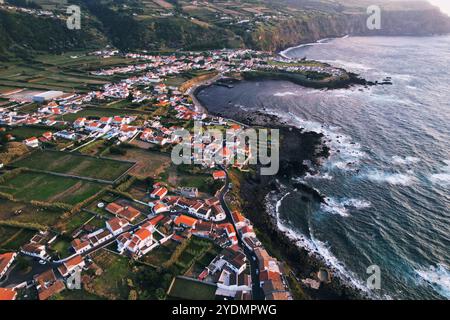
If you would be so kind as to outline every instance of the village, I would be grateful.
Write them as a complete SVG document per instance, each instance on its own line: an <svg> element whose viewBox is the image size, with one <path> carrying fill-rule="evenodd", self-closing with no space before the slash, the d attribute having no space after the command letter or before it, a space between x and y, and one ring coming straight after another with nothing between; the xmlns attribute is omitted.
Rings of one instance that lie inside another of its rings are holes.
<svg viewBox="0 0 450 320"><path fill-rule="evenodd" d="M3 104L0 110L0 127L4 143L19 142L27 148L18 158L0 166L11 170L3 173L11 178L0 182L0 194L5 201L23 202L25 198L10 194L8 184L24 175L33 175L32 179L40 179L42 174L57 179L78 179L83 188L110 185L105 188L93 191L69 207L68 195L54 200L30 198L32 206L69 210L71 218L80 213L90 213L92 217L64 236L66 242L64 254L54 252L55 243L60 243L61 234L49 228L36 231L30 240L15 250L0 254L0 297L8 299L25 298L34 295L29 291L34 289L38 300L50 299L70 290L73 279L77 276L86 287L89 281L105 272L92 257L102 250L135 261L146 261L161 248L171 246L175 250L167 259L177 259L177 250L193 240L214 249L209 260L203 256L203 264L194 268L173 278L164 296L191 298L174 294L183 286L207 287L208 298L223 299L253 299L290 300L292 296L282 262L271 256L258 239L252 224L243 213L228 206L225 196L233 187L228 174L229 170L247 171L250 167L248 163L236 163L235 156L243 153L249 160L253 155L248 145L239 143L225 146L207 135L199 138L192 136L192 141L200 142L203 155L196 163L200 164L197 174L207 175L209 183L194 183L194 178L186 179L184 184L174 183L169 177L147 172L137 177L132 175L145 164L139 164L139 157L127 160L122 156L131 150L142 156L148 150L156 154L166 154L181 141L178 129L192 130L194 121L221 131L232 130L239 133L246 126L227 119L209 115L193 103L188 89L199 83L231 74L248 71L275 60L268 53L249 50L218 50L174 55L124 54L121 58L138 62L125 66L104 68L90 72L91 76L122 77L119 81L104 83L101 90L82 93L53 90L45 91L23 88L16 88L2 91ZM14 274L15 265L19 257L31 258L38 273L25 278ZM200 81L187 80L177 85L164 81L187 72L195 72ZM99 59L110 59L121 54L114 50L105 50L88 54ZM97 152L97 147L105 145L114 158L90 156L89 152ZM294 71L339 72L331 68L306 66L303 70L296 66ZM14 135L15 129L37 128L41 135ZM136 183L140 185L140 192L131 193ZM223 155L220 162L212 160L216 154ZM22 112L31 105L37 106L30 112ZM290 66L276 66L291 72ZM126 105L137 105L138 109L131 109ZM14 212L20 216L23 208ZM319 285L311 279L313 287ZM181 166L176 170L188 170Z"/></svg>
<svg viewBox="0 0 450 320"><path fill-rule="evenodd" d="M90 256L105 247L129 259L143 259L159 247L171 242L179 246L193 237L212 243L217 249L217 254L199 270L181 279L215 287L213 297L224 299L293 299L283 272L282 263L271 257L257 237L250 221L237 210L232 211L228 208L224 198L231 184L228 179L227 168L245 169L245 165L236 166L233 158L236 153L245 153L247 157L252 157L248 147L240 151L237 143L232 151L207 136L199 137L192 136L192 140L202 144L204 159L212 159L217 152L225 156L220 163L199 159L205 169L209 171L216 187L215 193L209 198L200 197L198 188L190 185L170 187L165 180L154 181L144 196L138 199L117 196L109 203L94 200L91 205L102 217L103 225L99 224L94 228L88 225L77 229L71 235L69 253L62 257L49 253L49 249L58 237L50 230L39 230L30 240L15 251L3 253L0 257L2 280L7 279L18 256L31 257L39 262L40 267L49 266L46 270L21 283L15 283L0 289L2 298L16 298L19 290L34 288L39 299L47 300L69 288L74 275L80 275L96 268ZM57 90L42 92L24 89L9 90L1 95L11 103L1 109L0 122L3 128L35 126L43 126L56 129L45 131L39 136L23 137L22 143L34 154L45 153L49 145L57 145L59 152L75 155L79 150L99 141L110 141L115 145L136 143L140 148L147 148L150 144L163 150L177 144L181 139L176 133L178 129L192 130L192 121L199 121L207 128L243 130L243 125L218 117L210 116L196 108L188 94L177 86L166 85L162 79L189 71L214 72L213 75L250 70L256 62L268 59L267 54L248 50L222 50L206 53L194 53L178 56L159 56L143 54L125 54L126 58L149 62L93 71L93 75L106 76L134 74L119 81L105 84L103 90L84 93L67 93ZM113 101L125 101L136 104L150 103L165 111L161 116L143 116L138 112L127 113L120 109L110 116L82 116L93 105ZM39 104L35 112L22 113L20 107L29 104ZM91 53L106 59L119 53L103 51ZM7 142L16 141L16 136L7 133L3 136ZM170 287L176 286L176 277ZM174 121L177 125L166 126Z"/></svg>

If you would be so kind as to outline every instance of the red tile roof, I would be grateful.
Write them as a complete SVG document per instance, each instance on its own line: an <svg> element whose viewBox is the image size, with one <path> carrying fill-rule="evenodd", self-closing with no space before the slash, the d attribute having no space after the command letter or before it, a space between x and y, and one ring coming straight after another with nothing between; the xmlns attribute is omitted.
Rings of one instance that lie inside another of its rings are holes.
<svg viewBox="0 0 450 320"><path fill-rule="evenodd" d="M220 179L224 179L226 178L226 174L225 171L221 170L217 170L219 171L214 171L213 173L213 177L215 180Z"/></svg>
<svg viewBox="0 0 450 320"><path fill-rule="evenodd" d="M194 227L195 225L198 221L197 219L184 215L179 215L174 221L174 222L177 226L182 225L189 227Z"/></svg>
<svg viewBox="0 0 450 320"><path fill-rule="evenodd" d="M12 260L14 259L15 253L13 252L8 253L0 254L0 272L2 272L11 261Z"/></svg>
<svg viewBox="0 0 450 320"><path fill-rule="evenodd" d="M15 300L17 294L15 290L7 288L0 288L0 300Z"/></svg>

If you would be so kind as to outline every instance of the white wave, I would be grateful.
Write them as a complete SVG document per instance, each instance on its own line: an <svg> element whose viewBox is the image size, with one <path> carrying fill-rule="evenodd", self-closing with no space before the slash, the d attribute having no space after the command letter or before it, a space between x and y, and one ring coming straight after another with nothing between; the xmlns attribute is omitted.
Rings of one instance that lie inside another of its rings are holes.
<svg viewBox="0 0 450 320"><path fill-rule="evenodd" d="M268 111L271 113L294 125L307 131L319 133L325 135L323 140L330 150L330 156L323 165L331 169L335 168L345 171L356 171L362 158L365 158L367 155L362 149L361 145L353 141L351 137L340 132L340 127L324 125L314 121L305 120L290 112L286 113L282 113L274 111Z"/></svg>
<svg viewBox="0 0 450 320"><path fill-rule="evenodd" d="M350 209L356 209L358 210L368 208L371 206L371 202L362 199L346 198L338 200L334 198L328 197L325 199L325 203L321 203L321 209L327 213L336 214L341 216L346 217L350 216Z"/></svg>
<svg viewBox="0 0 450 320"><path fill-rule="evenodd" d="M372 67L355 62L346 61L342 60L322 60L323 62L343 68L351 70L368 71L373 69Z"/></svg>
<svg viewBox="0 0 450 320"><path fill-rule="evenodd" d="M368 173L363 175L363 177L375 182L380 183L387 183L392 185L396 185L409 186L415 183L416 179L413 175L413 171L409 171L408 174L398 173L389 173L377 170L373 170Z"/></svg>
<svg viewBox="0 0 450 320"><path fill-rule="evenodd" d="M292 57L289 56L288 53L293 50L305 47L320 45L323 45L328 43L335 38L324 38L312 43L300 44L300 45L288 48L285 50L279 53L281 56L287 59L291 59Z"/></svg>
<svg viewBox="0 0 450 320"><path fill-rule="evenodd" d="M450 300L450 271L448 266L441 264L436 265L438 266L430 266L429 268L425 269L416 270L416 273L421 277L422 281L424 281L434 288L434 290L446 298Z"/></svg>
<svg viewBox="0 0 450 320"><path fill-rule="evenodd" d="M266 204L266 208L269 214L276 219L277 227L284 234L296 245L301 248L307 250L309 254L324 262L333 272L333 273L352 287L358 289L372 297L376 298L373 294L355 274L347 269L347 267L334 256L326 243L315 238L311 230L309 230L311 237L310 239L301 233L295 231L284 223L286 222L280 218L280 209L282 202L290 193L286 193L281 198L279 192L272 192L267 195L265 200Z"/></svg>
<svg viewBox="0 0 450 320"><path fill-rule="evenodd" d="M416 157L409 156L405 157L399 156L394 156L392 157L392 161L394 164L401 165L407 165L414 164L420 162L420 159Z"/></svg>
<svg viewBox="0 0 450 320"><path fill-rule="evenodd" d="M327 172L323 174L317 174L311 175L313 174L308 173L305 175L304 180L311 179L329 180L331 180L334 178Z"/></svg>
<svg viewBox="0 0 450 320"><path fill-rule="evenodd" d="M433 183L438 184L444 186L450 186L450 160L445 160L446 166L443 167L441 172L439 173L432 174L429 178L429 180Z"/></svg>
<svg viewBox="0 0 450 320"><path fill-rule="evenodd" d="M274 96L281 97L290 96L294 96L298 94L294 92L286 91L288 92L278 92L274 94Z"/></svg>

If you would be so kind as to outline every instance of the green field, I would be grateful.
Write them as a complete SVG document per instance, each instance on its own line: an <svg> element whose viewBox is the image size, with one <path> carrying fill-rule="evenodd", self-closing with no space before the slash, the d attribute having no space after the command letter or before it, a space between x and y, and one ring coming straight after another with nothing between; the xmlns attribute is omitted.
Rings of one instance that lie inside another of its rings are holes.
<svg viewBox="0 0 450 320"><path fill-rule="evenodd" d="M79 112L75 113L68 114L59 117L59 119L70 122L72 122L81 117L89 118L90 117L94 117L98 118L103 117L123 116L130 115L135 115L140 114L140 111L135 111L129 110L123 111L119 109L114 110L114 108L108 109L100 107L96 108L88 107Z"/></svg>
<svg viewBox="0 0 450 320"><path fill-rule="evenodd" d="M12 136L16 138L17 141L21 141L29 138L34 136L35 137L39 137L44 133L50 131L55 131L55 128L38 127L30 126L19 126L21 127L16 127L1 133L0 135L3 136L7 134L11 134Z"/></svg>
<svg viewBox="0 0 450 320"><path fill-rule="evenodd" d="M197 281L184 278L177 277L174 282L168 293L169 297L174 299L191 300L214 300L215 296L215 292L217 288L216 285L213 285Z"/></svg>
<svg viewBox="0 0 450 320"><path fill-rule="evenodd" d="M60 217L63 213L63 211L54 209L51 210L38 207L23 203L10 201L4 199L0 199L0 221L11 222L36 224L44 226L51 227L55 225ZM21 214L14 214L18 212Z"/></svg>
<svg viewBox="0 0 450 320"><path fill-rule="evenodd" d="M124 173L134 165L131 163L118 161L110 159L98 158L70 153L54 151L44 151L38 150L29 156L14 163L13 166L18 167L22 167L34 170L39 170L57 173L104 180L113 181L120 177Z"/></svg>
<svg viewBox="0 0 450 320"><path fill-rule="evenodd" d="M16 200L25 201L30 201L32 200L50 202L61 202L70 205L75 205L94 195L102 189L103 185L98 183L82 181L78 179L61 177L52 175L28 172L24 172L0 184L0 192L12 195Z"/></svg>
<svg viewBox="0 0 450 320"><path fill-rule="evenodd" d="M24 244L28 242L35 233L35 231L19 228L4 226L0 226L0 250L17 250Z"/></svg>

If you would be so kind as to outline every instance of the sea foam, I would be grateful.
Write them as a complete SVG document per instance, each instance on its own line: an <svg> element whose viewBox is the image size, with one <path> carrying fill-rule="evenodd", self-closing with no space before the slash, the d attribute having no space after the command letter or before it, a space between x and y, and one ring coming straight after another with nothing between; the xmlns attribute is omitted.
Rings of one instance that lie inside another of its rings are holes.
<svg viewBox="0 0 450 320"><path fill-rule="evenodd" d="M330 197L325 197L325 203L321 204L321 210L328 213L335 214L339 215L343 217L347 217L350 216L350 210L353 209L358 210L367 208L371 207L371 203L369 201L360 199L348 198L338 199Z"/></svg>
<svg viewBox="0 0 450 320"><path fill-rule="evenodd" d="M445 160L446 166L443 167L441 172L439 173L432 174L429 178L429 180L433 183L438 184L444 186L450 186L450 160Z"/></svg>
<svg viewBox="0 0 450 320"><path fill-rule="evenodd" d="M421 161L419 158L411 156L404 157L400 156L394 156L392 157L392 161L394 164L401 165L409 165L417 163Z"/></svg>
<svg viewBox="0 0 450 320"><path fill-rule="evenodd" d="M375 297L372 292L367 287L353 272L349 271L345 264L338 260L331 251L327 244L315 238L311 229L309 229L310 238L291 228L280 217L280 210L283 200L291 194L288 191L281 196L278 192L271 191L266 197L265 201L267 211L272 217L276 219L277 227L284 234L297 246L308 251L310 255L319 259L325 263L333 272L337 276L346 282L350 286L360 290L370 296Z"/></svg>
<svg viewBox="0 0 450 320"><path fill-rule="evenodd" d="M381 183L387 183L393 185L409 186L414 184L417 181L412 171L409 171L408 174L402 173L391 173L377 170L373 170L361 176L374 182Z"/></svg>
<svg viewBox="0 0 450 320"><path fill-rule="evenodd" d="M439 264L436 266L431 266L428 268L417 270L416 269L416 273L420 276L422 282L426 282L429 285L437 292L445 298L450 299L450 272L449 267L443 264Z"/></svg>

